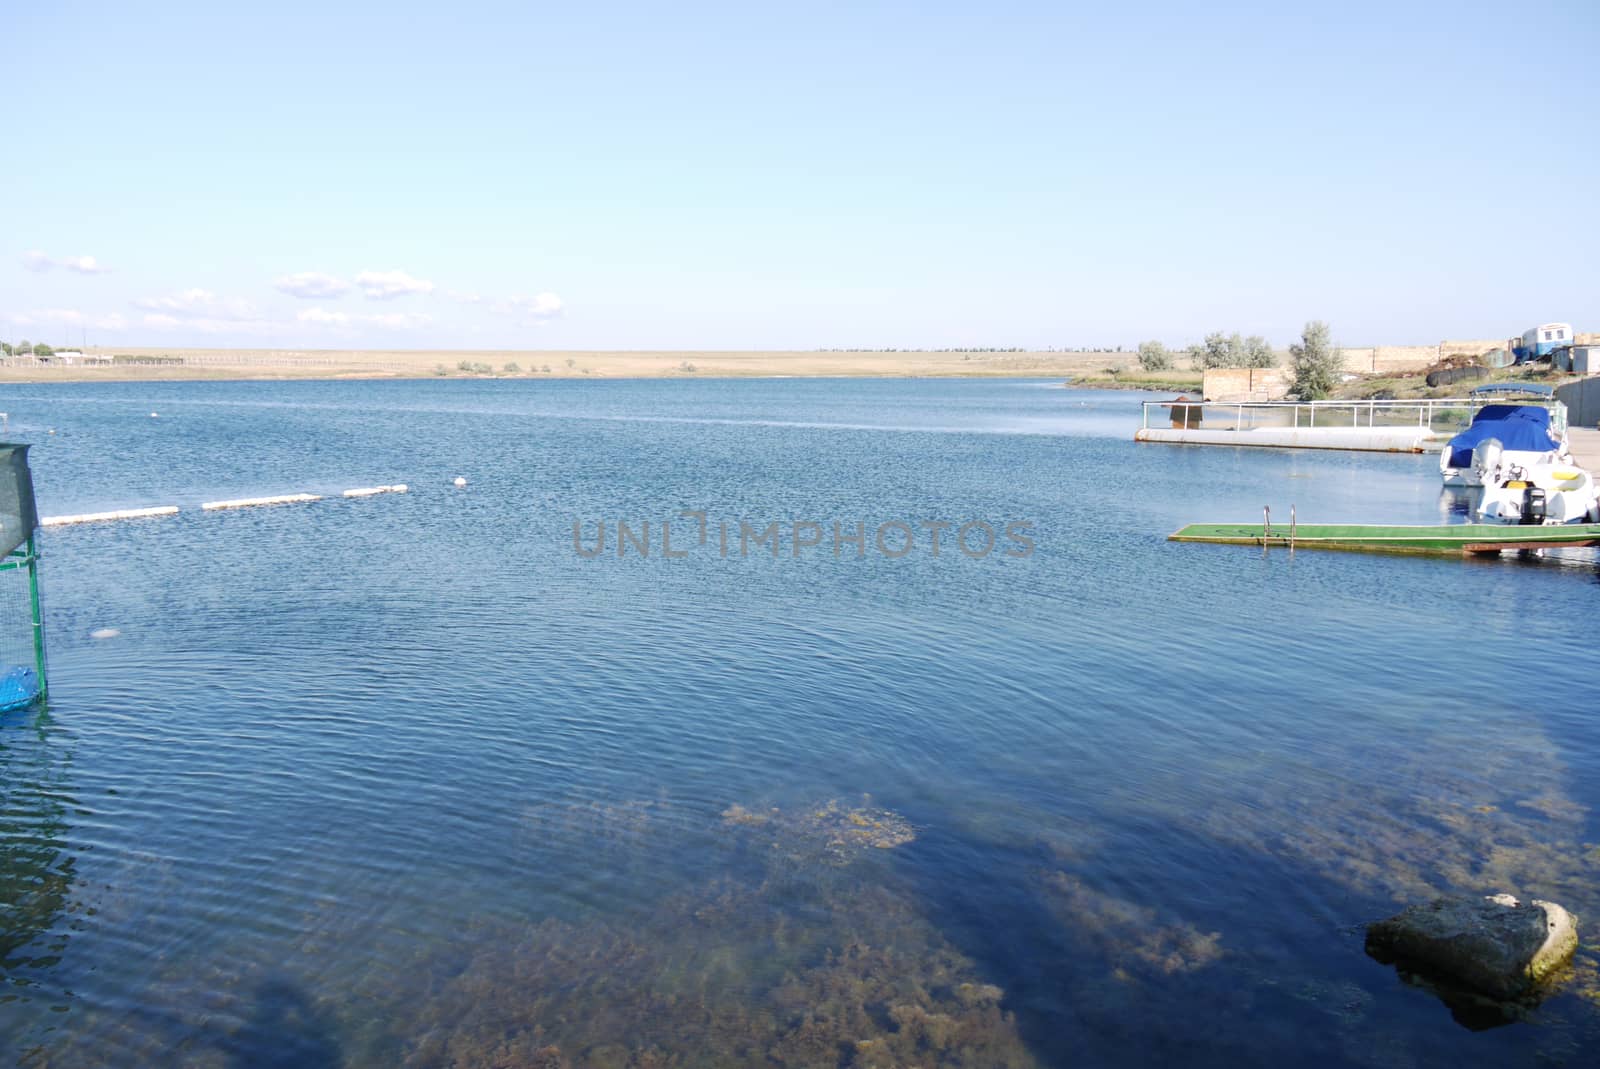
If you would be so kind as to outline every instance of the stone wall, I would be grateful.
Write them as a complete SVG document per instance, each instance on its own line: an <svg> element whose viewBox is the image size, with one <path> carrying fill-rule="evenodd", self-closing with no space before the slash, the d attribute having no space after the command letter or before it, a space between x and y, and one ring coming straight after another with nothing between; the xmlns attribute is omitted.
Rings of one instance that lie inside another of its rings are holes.
<svg viewBox="0 0 1600 1069"><path fill-rule="evenodd" d="M1380 346L1376 347L1343 347L1344 365L1346 372L1368 374L1420 370L1429 366L1439 358L1440 348L1436 346Z"/></svg>
<svg viewBox="0 0 1600 1069"><path fill-rule="evenodd" d="M1441 341L1437 349L1440 356L1459 354L1478 356L1496 349L1508 347L1509 338L1498 338L1496 339L1481 339L1449 340Z"/></svg>
<svg viewBox="0 0 1600 1069"><path fill-rule="evenodd" d="M1283 368L1243 369L1220 368L1206 370L1203 377L1202 396L1205 401L1260 401L1281 400L1288 394L1292 379L1291 374Z"/></svg>

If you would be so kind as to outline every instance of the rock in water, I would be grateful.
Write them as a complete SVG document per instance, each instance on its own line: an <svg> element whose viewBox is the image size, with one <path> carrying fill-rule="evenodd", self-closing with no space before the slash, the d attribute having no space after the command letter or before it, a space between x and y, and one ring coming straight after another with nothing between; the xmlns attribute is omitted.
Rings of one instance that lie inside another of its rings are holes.
<svg viewBox="0 0 1600 1069"><path fill-rule="evenodd" d="M1368 925L1366 951L1380 961L1408 966L1428 977L1497 1000L1513 1000L1528 994L1549 974L1570 959L1577 945L1577 919L1559 905L1536 900L1526 905L1506 893L1492 896L1443 898L1409 907L1395 916Z"/></svg>

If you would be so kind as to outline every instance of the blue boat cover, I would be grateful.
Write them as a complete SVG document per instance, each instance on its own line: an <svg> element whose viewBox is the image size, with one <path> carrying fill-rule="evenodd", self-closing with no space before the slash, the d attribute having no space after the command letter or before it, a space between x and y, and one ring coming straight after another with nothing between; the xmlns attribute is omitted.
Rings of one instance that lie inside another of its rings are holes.
<svg viewBox="0 0 1600 1069"><path fill-rule="evenodd" d="M1536 405L1491 404L1480 409L1467 429L1450 440L1451 457L1450 466L1458 469L1470 467L1473 448L1489 438L1498 439L1503 449L1542 452L1556 448L1559 443L1551 436L1549 429L1550 413L1546 408Z"/></svg>
<svg viewBox="0 0 1600 1069"><path fill-rule="evenodd" d="M0 712L28 705L37 697L38 691L37 677L34 669L26 667L13 667L0 674Z"/></svg>

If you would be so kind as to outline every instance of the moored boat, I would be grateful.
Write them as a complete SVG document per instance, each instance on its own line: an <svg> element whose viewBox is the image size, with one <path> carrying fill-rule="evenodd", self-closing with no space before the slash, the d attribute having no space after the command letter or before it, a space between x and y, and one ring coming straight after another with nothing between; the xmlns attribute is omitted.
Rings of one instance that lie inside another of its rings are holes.
<svg viewBox="0 0 1600 1069"><path fill-rule="evenodd" d="M1446 486L1493 486L1507 479L1512 467L1526 468L1543 463L1571 464L1571 459L1564 432L1564 419L1553 423L1551 410L1539 404L1490 404L1479 410L1466 430L1452 438L1440 452L1440 471Z"/></svg>
<svg viewBox="0 0 1600 1069"><path fill-rule="evenodd" d="M1600 493L1590 472L1573 464L1547 460L1527 465L1506 464L1502 476L1486 488L1477 512L1482 522L1521 525L1558 525L1600 522Z"/></svg>

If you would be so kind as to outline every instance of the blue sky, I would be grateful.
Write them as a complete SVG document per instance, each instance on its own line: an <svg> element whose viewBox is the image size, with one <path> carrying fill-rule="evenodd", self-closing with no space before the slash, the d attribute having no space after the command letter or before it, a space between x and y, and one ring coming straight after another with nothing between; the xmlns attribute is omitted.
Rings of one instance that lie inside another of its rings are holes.
<svg viewBox="0 0 1600 1069"><path fill-rule="evenodd" d="M0 4L7 73L0 105L9 161L0 171L0 336L109 345L464 348L754 348L1132 345L1148 337L1178 345L1220 328L1289 341L1308 318L1326 319L1347 345L1504 336L1553 318L1600 331L1600 4L1286 4L848 4L210 3Z"/></svg>

